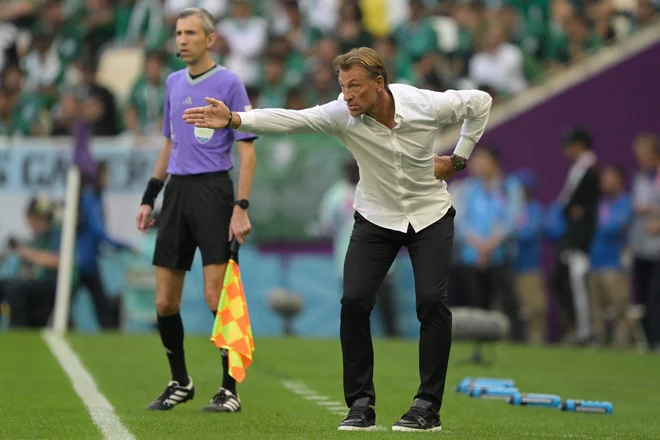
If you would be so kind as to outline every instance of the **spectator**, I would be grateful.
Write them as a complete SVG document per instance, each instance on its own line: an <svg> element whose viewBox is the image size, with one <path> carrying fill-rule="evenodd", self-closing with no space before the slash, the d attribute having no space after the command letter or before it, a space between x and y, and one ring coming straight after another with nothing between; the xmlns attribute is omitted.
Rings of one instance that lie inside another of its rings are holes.
<svg viewBox="0 0 660 440"><path fill-rule="evenodd" d="M165 59L165 55L159 52L149 52L146 57L144 75L138 80L134 86L129 99L129 106L125 115L127 127L132 133L138 135L159 134L162 129L163 114L165 94L166 72L164 71Z"/></svg>
<svg viewBox="0 0 660 440"><path fill-rule="evenodd" d="M518 220L517 245L517 255L515 267L516 279L516 291L522 319L525 324L525 333L527 341L534 344L543 344L546 340L546 318L547 307L545 283L541 267L541 246L544 233L544 212L543 207L534 194L537 184L537 177L531 170L522 170L515 175L522 185L525 197L525 202L522 214Z"/></svg>
<svg viewBox="0 0 660 440"><path fill-rule="evenodd" d="M566 319L564 330L575 327L575 334L572 338L574 343L587 344L591 337L588 290L586 284L586 277L589 270L589 251L596 226L598 205L600 196L598 171L596 167L596 157L592 150L591 133L585 129L578 127L568 131L564 138L564 154L571 164L564 186L557 199L566 219L566 231L558 250L558 259L553 277L555 289L559 295L559 305Z"/></svg>
<svg viewBox="0 0 660 440"><path fill-rule="evenodd" d="M218 26L216 31L224 36L230 49L230 53L226 61L226 67L237 74L246 86L257 83L259 76L259 57L265 49L267 44L267 22L264 18L253 15L251 6L247 0L236 0L232 2L231 17L224 19Z"/></svg>
<svg viewBox="0 0 660 440"><path fill-rule="evenodd" d="M332 69L331 65L322 64L313 72L312 81L313 86L307 94L307 98L308 106L321 105L337 99L341 91L338 85L335 74Z"/></svg>
<svg viewBox="0 0 660 440"><path fill-rule="evenodd" d="M518 303L515 296L512 270L517 222L523 211L524 203L523 193L520 185L516 179L504 176L499 164L499 153L493 148L482 146L474 151L469 163L471 177L460 186L460 191L452 197L456 206L457 216L455 220L456 236L455 240L460 249L460 261L464 278L462 283L467 291L472 306L491 310L498 301L511 322L511 337L518 342L523 339L523 330L519 315Z"/></svg>
<svg viewBox="0 0 660 440"><path fill-rule="evenodd" d="M288 91L290 87L285 80L285 60L278 56L272 54L268 54L265 59L263 69L263 79L260 91L259 104L259 108L282 108L285 104Z"/></svg>
<svg viewBox="0 0 660 440"><path fill-rule="evenodd" d="M44 101L40 94L27 92L24 87L24 74L20 67L15 65L9 65L1 73L1 84L10 109L11 121L8 132L9 135L21 135L25 136L46 134L46 127L41 118L45 105Z"/></svg>
<svg viewBox="0 0 660 440"><path fill-rule="evenodd" d="M101 244L106 243L119 251L130 250L130 246L110 237L105 228L103 201L103 193L107 185L109 176L109 170L107 162L102 162L97 165L97 177L96 184L92 186L86 186L81 189L79 223L76 247L76 254L79 277L79 283L73 290L75 294L81 287L85 287L89 292L94 305L99 325L102 329L117 328L118 324L118 318L112 314L109 300L106 295L99 267L100 251Z"/></svg>
<svg viewBox="0 0 660 440"><path fill-rule="evenodd" d="M400 26L394 33L399 49L414 59L418 59L430 52L437 52L439 49L437 35L426 15L426 9L422 0L409 0L410 19Z"/></svg>
<svg viewBox="0 0 660 440"><path fill-rule="evenodd" d="M504 27L498 22L491 22L481 45L482 49L469 60L468 75L473 84L490 86L496 90L498 94L515 95L524 91L528 87L525 77L522 51L516 46L508 42Z"/></svg>
<svg viewBox="0 0 660 440"><path fill-rule="evenodd" d="M284 108L295 110L302 110L309 107L306 102L305 95L302 89L298 88L291 88L287 93L286 102Z"/></svg>
<svg viewBox="0 0 660 440"><path fill-rule="evenodd" d="M638 302L646 306L646 313L642 320L642 324L648 341L649 347L660 346L660 329L658 324L660 320L660 253L660 136L644 132L635 138L633 145L639 168L633 182L632 199L635 215L631 229L630 245L634 260L634 284Z"/></svg>
<svg viewBox="0 0 660 440"><path fill-rule="evenodd" d="M200 7L206 9L213 16L216 21L225 15L229 1L230 0L164 0L164 6L167 24L170 28L174 28L179 14L182 10L191 7Z"/></svg>
<svg viewBox="0 0 660 440"><path fill-rule="evenodd" d="M118 111L115 98L111 91L107 88L97 83L96 79L97 71L96 66L92 61L84 63L82 67L82 75L83 79L82 90L84 94L84 112L88 114L93 114L92 131L95 136L114 136L118 135L120 131L118 117Z"/></svg>
<svg viewBox="0 0 660 440"><path fill-rule="evenodd" d="M71 136L74 131L74 127L79 118L82 104L78 95L72 90L62 90L58 101L52 110L52 119L51 136Z"/></svg>
<svg viewBox="0 0 660 440"><path fill-rule="evenodd" d="M45 327L54 307L59 259L59 253L61 234L61 230L54 220L54 212L50 201L44 197L36 197L29 202L26 214L26 220L33 235L32 240L26 243L21 243L11 239L9 247L17 253L21 260L21 266L18 278L4 284L5 295L11 311L10 328L26 328Z"/></svg>
<svg viewBox="0 0 660 440"><path fill-rule="evenodd" d="M340 53L345 53L353 48L366 46L371 47L373 43L373 37L365 29L361 27L362 13L358 5L352 2L348 2L341 5L339 13L340 17L337 24L336 35L338 40Z"/></svg>
<svg viewBox="0 0 660 440"><path fill-rule="evenodd" d="M627 315L630 298L629 279L621 264L623 250L626 244L627 232L631 222L633 213L630 197L625 191L625 174L621 168L614 166L603 168L601 176L601 188L602 198L599 203L598 216L598 223L590 249L591 271L589 278L589 287L591 302L592 326L596 344L602 346L606 345L606 315L609 308L613 309L615 328L615 344L617 348L628 348L630 344L630 325Z"/></svg>

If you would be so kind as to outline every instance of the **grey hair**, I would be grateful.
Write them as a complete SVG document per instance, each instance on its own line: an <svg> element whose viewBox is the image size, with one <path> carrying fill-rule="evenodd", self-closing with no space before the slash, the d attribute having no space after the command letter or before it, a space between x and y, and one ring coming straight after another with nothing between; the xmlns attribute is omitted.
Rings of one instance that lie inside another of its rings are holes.
<svg viewBox="0 0 660 440"><path fill-rule="evenodd" d="M193 16L198 16L202 21L202 26L206 36L214 32L214 19L212 15L204 8L191 7L183 10L179 13L178 18L179 19L185 18Z"/></svg>

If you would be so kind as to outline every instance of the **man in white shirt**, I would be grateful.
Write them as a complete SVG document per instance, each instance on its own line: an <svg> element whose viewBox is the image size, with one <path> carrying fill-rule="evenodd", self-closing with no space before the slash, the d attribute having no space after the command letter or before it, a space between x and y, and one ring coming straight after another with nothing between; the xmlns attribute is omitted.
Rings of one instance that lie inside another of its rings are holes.
<svg viewBox="0 0 660 440"><path fill-rule="evenodd" d="M349 412L339 426L340 430L375 430L375 393L373 381L373 353L369 315L375 304L378 289L402 245L408 248L415 276L417 316L421 324L419 355L420 387L409 410L391 429L398 431L441 430L440 413L451 343L452 318L447 303L447 285L452 253L455 211L444 181L463 169L487 122L492 100L488 94L477 90L434 92L400 84L390 84L382 59L373 49L362 47L336 57L334 64L342 91L338 100L306 110L260 109L243 112L230 112L222 102L207 97L208 106L186 109L183 120L198 127L218 129L226 128L257 133L322 133L339 137L359 164L360 177L355 196L355 223L345 260L340 335L343 355L344 393ZM463 122L461 137L452 157L433 155L433 137L442 125Z"/></svg>

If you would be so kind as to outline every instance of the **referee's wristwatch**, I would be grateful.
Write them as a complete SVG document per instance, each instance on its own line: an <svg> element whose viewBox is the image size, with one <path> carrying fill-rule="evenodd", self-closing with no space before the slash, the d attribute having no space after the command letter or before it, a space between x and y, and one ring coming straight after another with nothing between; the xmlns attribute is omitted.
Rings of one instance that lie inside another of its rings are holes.
<svg viewBox="0 0 660 440"><path fill-rule="evenodd" d="M461 171L459 170L464 170L466 167L467 160L466 159L461 157L454 154L453 153L450 157L454 170Z"/></svg>
<svg viewBox="0 0 660 440"><path fill-rule="evenodd" d="M249 201L246 199L240 199L242 200L238 200L235 202L235 206L239 206L241 209L246 210L248 209L249 205Z"/></svg>

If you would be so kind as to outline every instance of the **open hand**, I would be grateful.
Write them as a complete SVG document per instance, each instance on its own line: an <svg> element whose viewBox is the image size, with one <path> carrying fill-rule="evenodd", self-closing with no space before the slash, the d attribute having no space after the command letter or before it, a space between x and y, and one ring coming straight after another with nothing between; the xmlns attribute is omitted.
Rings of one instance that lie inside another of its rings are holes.
<svg viewBox="0 0 660 440"><path fill-rule="evenodd" d="M203 128L220 129L225 128L229 122L230 112L227 106L221 101L208 97L204 99L209 105L202 107L195 107L186 109L184 113L183 118L186 123L195 125L197 127Z"/></svg>

